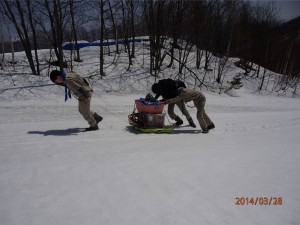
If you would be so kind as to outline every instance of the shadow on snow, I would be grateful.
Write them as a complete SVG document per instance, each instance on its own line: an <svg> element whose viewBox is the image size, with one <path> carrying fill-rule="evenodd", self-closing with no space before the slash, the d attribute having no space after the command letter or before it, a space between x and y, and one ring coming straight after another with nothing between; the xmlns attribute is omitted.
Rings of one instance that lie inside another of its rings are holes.
<svg viewBox="0 0 300 225"><path fill-rule="evenodd" d="M67 128L69 129L55 130L39 131L29 131L28 134L40 134L46 136L62 136L77 135L77 134L85 131L85 129L81 128Z"/></svg>
<svg viewBox="0 0 300 225"><path fill-rule="evenodd" d="M198 134L202 133L202 130L192 129L190 129L186 130L188 129L182 130L184 129L177 129L181 127L175 127L172 133L158 133L160 132L154 133L156 132L152 133L152 134L166 134L170 135L175 134ZM140 134L151 134L151 133L145 133L138 130L132 126L128 126L124 129L129 132L137 135ZM186 126L181 126L184 127ZM188 127L187 125L186 127Z"/></svg>

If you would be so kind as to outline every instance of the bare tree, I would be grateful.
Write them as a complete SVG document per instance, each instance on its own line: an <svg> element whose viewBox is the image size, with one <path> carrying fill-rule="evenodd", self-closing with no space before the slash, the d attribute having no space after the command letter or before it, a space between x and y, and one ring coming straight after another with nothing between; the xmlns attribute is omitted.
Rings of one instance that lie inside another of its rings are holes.
<svg viewBox="0 0 300 225"><path fill-rule="evenodd" d="M179 52L179 74L183 74L183 70L186 66L188 58L193 47L192 43L186 42L184 46L184 48L180 49Z"/></svg>
<svg viewBox="0 0 300 225"><path fill-rule="evenodd" d="M4 68L5 51L4 45L4 41L2 33L2 25L0 28L0 37L1 51L0 66L0 70L3 70Z"/></svg>
<svg viewBox="0 0 300 225"><path fill-rule="evenodd" d="M127 71L128 69L129 71L131 64L132 66L132 58L130 46L129 37L129 29L130 19L129 14L128 5L121 1L122 9L122 23L123 31L124 41L123 41L125 48L125 50L128 54L128 58L129 62Z"/></svg>
<svg viewBox="0 0 300 225"><path fill-rule="evenodd" d="M221 77L224 76L224 72L226 71L226 65L228 61L231 51L231 45L233 41L233 33L235 26L235 22L237 18L236 12L237 12L236 6L238 5L237 1L224 1L222 5L218 6L222 8L217 12L219 12L219 16L218 14L219 20L223 21L221 24L223 32L223 34L221 34L223 41L223 45L219 46L219 50L217 51L221 53L221 54L219 58L216 81L221 84L221 88L222 87L222 83L221 81L225 79ZM224 50L225 51L223 56L222 54ZM217 41L220 42L220 40Z"/></svg>
<svg viewBox="0 0 300 225"><path fill-rule="evenodd" d="M203 31L202 45L204 48L205 53L204 54L205 63L204 68L205 70L209 70L209 66L211 57L212 57L211 51L213 44L212 40L213 41L212 37L214 36L213 29L214 31L214 19L215 21L214 13L214 9L216 2L212 1L210 2L206 2L205 9L205 15L203 23L203 28L202 33Z"/></svg>
<svg viewBox="0 0 300 225"><path fill-rule="evenodd" d="M38 53L38 48L37 35L36 28L34 22L34 14L33 16L34 9L30 0L26 0L27 12L30 26L32 33L33 42L35 55L35 58L37 70L37 74L40 75L40 69Z"/></svg>
<svg viewBox="0 0 300 225"><path fill-rule="evenodd" d="M39 14L35 18L35 22L40 26L44 33L48 38L52 46L55 53L60 70L63 71L64 66L65 67L63 50L62 46L64 39L64 32L69 21L71 20L69 10L70 9L68 1L54 0L47 0L39 1L41 0L36 0L36 3L39 9Z"/></svg>
<svg viewBox="0 0 300 225"><path fill-rule="evenodd" d="M4 13L14 25L15 28L24 48L26 56L28 60L31 70L34 75L38 74L36 69L31 50L32 50L31 43L31 38L29 35L30 32L26 24L27 19L24 14L25 9L24 8L24 4L18 0L11 1L5 0L4 1L0 1L0 5L3 9Z"/></svg>
<svg viewBox="0 0 300 225"><path fill-rule="evenodd" d="M74 2L73 0L69 0L70 14L71 17L72 31L71 31L73 38L74 36L75 46L78 46L77 29L76 26L75 17ZM81 62L80 56L80 52L79 47L76 48L76 53L77 53L74 61Z"/></svg>
<svg viewBox="0 0 300 225"><path fill-rule="evenodd" d="M168 12L167 21L169 17L168 31L169 37L170 38L172 38L171 45L170 54L171 52L171 59L169 64L168 67L170 67L173 65L175 49L180 50L182 50L178 43L181 35L182 38L183 34L184 19L187 15L187 8L190 3L191 2L181 1L169 1L168 8ZM183 69L178 69L181 70Z"/></svg>
<svg viewBox="0 0 300 225"><path fill-rule="evenodd" d="M165 32L164 26L165 16L164 17L165 5L166 1L147 1L145 2L144 3L144 13L149 34L150 48L150 74L156 78L157 76L158 78L158 72L160 69L161 62L162 58L162 48L163 48L166 37L164 36Z"/></svg>
<svg viewBox="0 0 300 225"><path fill-rule="evenodd" d="M60 0L54 0L53 3L53 8L54 24L55 34L56 34L54 37L56 40L57 45L55 49L57 49L58 53L57 55L60 68L61 72L63 69L63 51L62 47L63 41L63 30L64 32L63 23L63 19L65 15L63 13L63 6ZM46 1L48 0L44 0Z"/></svg>
<svg viewBox="0 0 300 225"><path fill-rule="evenodd" d="M3 23L2 23L5 19L3 15L1 8L0 11L1 20L0 25L0 36L1 52L0 66L0 70L3 70L4 68L5 53L4 40L4 32Z"/></svg>
<svg viewBox="0 0 300 225"><path fill-rule="evenodd" d="M294 87L293 96L295 97L297 94L297 89L299 85L300 79L300 72L296 78Z"/></svg>
<svg viewBox="0 0 300 225"><path fill-rule="evenodd" d="M204 13L203 1L193 1L190 9L191 17L190 23L191 23L193 27L192 32L191 42L196 46L196 68L199 69L200 69L201 59L202 61L203 52L200 47L204 47L201 45L202 37L204 35L201 35L203 31L202 32L202 28L203 24L202 24Z"/></svg>
<svg viewBox="0 0 300 225"><path fill-rule="evenodd" d="M109 17L112 23L114 38L116 42L116 54L119 54L119 50L118 37L118 33L117 26L115 20L115 16L113 10L119 3L120 5L120 1L116 2L114 6L111 5L111 1L108 1L109 11L110 14ZM114 59L115 61L115 58Z"/></svg>
<svg viewBox="0 0 300 225"><path fill-rule="evenodd" d="M130 22L130 34L132 41L132 43L131 48L132 46L131 53L131 58L135 58L135 35L136 37L135 28L135 22L136 12L138 5L139 1L135 0L128 0L128 10L129 10L128 14Z"/></svg>
<svg viewBox="0 0 300 225"><path fill-rule="evenodd" d="M100 44L101 42L100 49L100 77L105 76L104 69L103 70L104 64L104 45L103 47L104 39L104 22L105 24L104 17L104 0L100 0L99 3L99 7L100 31Z"/></svg>

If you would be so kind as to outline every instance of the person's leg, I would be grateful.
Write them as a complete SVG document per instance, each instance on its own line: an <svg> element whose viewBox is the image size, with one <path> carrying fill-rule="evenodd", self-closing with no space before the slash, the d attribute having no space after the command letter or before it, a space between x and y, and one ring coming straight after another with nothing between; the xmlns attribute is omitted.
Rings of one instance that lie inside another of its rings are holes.
<svg viewBox="0 0 300 225"><path fill-rule="evenodd" d="M175 103L171 103L169 104L168 105L168 115L169 115L171 119L175 120L175 119L177 116L174 111L174 109Z"/></svg>
<svg viewBox="0 0 300 225"><path fill-rule="evenodd" d="M185 101L179 101L181 102L177 102L176 104L180 110L185 116L188 121L190 126L194 128L197 126L194 123L192 118L186 108L186 106L184 102Z"/></svg>
<svg viewBox="0 0 300 225"><path fill-rule="evenodd" d="M215 127L213 123L209 117L204 110L203 116L205 121L207 125L208 130L209 129L213 129Z"/></svg>
<svg viewBox="0 0 300 225"><path fill-rule="evenodd" d="M97 124L103 120L103 117L102 117L95 112L93 113L92 113L94 118L95 118Z"/></svg>
<svg viewBox="0 0 300 225"><path fill-rule="evenodd" d="M176 115L174 111L175 103L170 103L172 104L168 104L168 114L170 117L170 118L175 120L176 121L176 125L178 125L178 126L183 124L183 122L181 118L177 115Z"/></svg>
<svg viewBox="0 0 300 225"><path fill-rule="evenodd" d="M183 115L185 115L186 119L189 120L191 119L191 117L189 113L186 108L185 103L182 101L178 101L180 102L176 102L177 107L179 108Z"/></svg>
<svg viewBox="0 0 300 225"><path fill-rule="evenodd" d="M89 124L92 127L97 125L96 119L95 119L93 115L94 113L90 111L90 101L86 101L80 100L78 101L79 103L78 108L80 113L83 117Z"/></svg>
<svg viewBox="0 0 300 225"><path fill-rule="evenodd" d="M194 100L194 103L197 109L197 118L199 122L199 124L202 130L207 130L207 124L204 118L205 117L204 115L206 114L204 108L206 99L202 97L199 98Z"/></svg>

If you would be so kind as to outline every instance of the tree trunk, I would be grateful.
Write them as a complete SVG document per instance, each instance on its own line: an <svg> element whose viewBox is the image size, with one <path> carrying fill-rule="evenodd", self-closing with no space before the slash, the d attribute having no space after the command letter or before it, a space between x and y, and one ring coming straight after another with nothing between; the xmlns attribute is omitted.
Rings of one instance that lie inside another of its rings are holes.
<svg viewBox="0 0 300 225"><path fill-rule="evenodd" d="M72 29L72 33L73 35L71 36L74 36L75 46L78 46L78 42L77 33L76 25L74 17L74 4L73 0L69 0L70 13L71 19ZM80 50L78 47L76 50L76 54L77 53L74 61L81 62L80 55Z"/></svg>
<svg viewBox="0 0 300 225"><path fill-rule="evenodd" d="M32 32L34 48L35 54L35 58L37 70L37 74L40 75L40 66L38 54L38 45L37 41L36 28L34 24L32 10L31 6L31 2L30 0L26 0L26 1L28 12L29 19L30 25Z"/></svg>
<svg viewBox="0 0 300 225"><path fill-rule="evenodd" d="M20 20L20 25L18 22L15 16L16 11L13 11L13 8L10 1L4 0L1 4L5 14L11 21L14 25L26 54L32 73L32 74L37 74L33 58L31 51L31 46L30 39L28 35L29 32L25 24L24 10L21 6L21 4L19 0L15 0L17 13L19 14Z"/></svg>
<svg viewBox="0 0 300 225"><path fill-rule="evenodd" d="M100 0L100 44L101 42L100 49L100 77L105 76L103 68L104 66L104 45L103 47L104 41L104 0Z"/></svg>

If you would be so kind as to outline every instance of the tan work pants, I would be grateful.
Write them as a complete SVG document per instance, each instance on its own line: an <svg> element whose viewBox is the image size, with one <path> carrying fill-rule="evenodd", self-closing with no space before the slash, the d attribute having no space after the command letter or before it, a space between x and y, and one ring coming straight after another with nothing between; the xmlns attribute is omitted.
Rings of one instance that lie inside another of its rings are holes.
<svg viewBox="0 0 300 225"><path fill-rule="evenodd" d="M175 119L177 116L174 111L175 104L177 105L180 110L185 116L187 120L191 119L191 117L189 113L186 108L185 103L183 101L179 101L179 102L168 104L168 115L169 115L171 119Z"/></svg>
<svg viewBox="0 0 300 225"><path fill-rule="evenodd" d="M83 117L89 124L90 126L94 126L96 125L96 121L93 115L95 113L91 111L90 110L90 101L78 100L79 104L78 105L78 109L80 113Z"/></svg>
<svg viewBox="0 0 300 225"><path fill-rule="evenodd" d="M207 129L207 126L212 124L212 122L206 113L204 109L205 104L206 100L205 96L203 94L202 96L198 98L193 100L195 105L197 109L197 118L199 122L199 124L202 130Z"/></svg>

